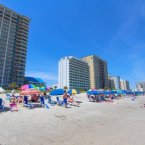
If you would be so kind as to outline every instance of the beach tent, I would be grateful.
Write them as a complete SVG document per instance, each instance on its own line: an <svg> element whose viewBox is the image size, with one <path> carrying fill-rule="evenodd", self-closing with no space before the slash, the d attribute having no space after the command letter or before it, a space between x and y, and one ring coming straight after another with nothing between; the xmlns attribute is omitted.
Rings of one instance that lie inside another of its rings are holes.
<svg viewBox="0 0 145 145"><path fill-rule="evenodd" d="M0 93L4 93L5 91L1 86L0 89Z"/></svg>
<svg viewBox="0 0 145 145"><path fill-rule="evenodd" d="M64 90L62 89L54 89L56 90L52 90L49 95L55 96L56 95L63 95L64 94Z"/></svg>

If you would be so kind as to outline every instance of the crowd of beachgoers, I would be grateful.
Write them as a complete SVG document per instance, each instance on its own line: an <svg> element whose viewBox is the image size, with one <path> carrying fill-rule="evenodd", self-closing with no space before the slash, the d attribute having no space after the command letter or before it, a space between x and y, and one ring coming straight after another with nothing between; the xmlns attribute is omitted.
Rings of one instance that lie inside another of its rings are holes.
<svg viewBox="0 0 145 145"><path fill-rule="evenodd" d="M61 106L67 108L71 107L69 106L74 106L79 107L79 106L81 102L77 101L74 100L74 95L70 95L65 92L64 93L64 94L60 96L60 95L53 97L53 99L52 100L52 96L46 93L36 94L29 95L25 94L27 95L6 94L4 96L6 97L0 98L0 104L4 107L0 107L2 108L0 109L4 111L5 105L5 101L6 99L9 103L9 107L10 111L17 111L19 110L18 106L20 105L24 105L22 106L30 109L34 109L36 107L43 107L47 109L49 109L49 106L54 106L56 105Z"/></svg>
<svg viewBox="0 0 145 145"><path fill-rule="evenodd" d="M71 106L73 106L80 107L80 103L82 103L82 101L80 100L75 100L75 94L77 94L77 91L73 89L68 91L66 91L62 89L57 89L52 91L51 93L41 92L37 90L33 89L28 89L24 91L23 90L20 94L12 93L7 94L3 95L6 97L0 97L0 107L1 111L5 111L5 109L7 106L7 111L9 109L11 112L16 111L18 111L20 105L26 108L33 109L39 107L43 107L47 109L51 108L50 107L50 106L54 106L56 105L67 108L71 108ZM115 99L116 100L121 99L119 98L129 97L134 101L136 97L137 94L131 93L133 94L126 94L108 93L98 93L97 91L91 90L87 92L88 100L90 102L102 102L113 103ZM5 105L5 101L8 102L6 106Z"/></svg>

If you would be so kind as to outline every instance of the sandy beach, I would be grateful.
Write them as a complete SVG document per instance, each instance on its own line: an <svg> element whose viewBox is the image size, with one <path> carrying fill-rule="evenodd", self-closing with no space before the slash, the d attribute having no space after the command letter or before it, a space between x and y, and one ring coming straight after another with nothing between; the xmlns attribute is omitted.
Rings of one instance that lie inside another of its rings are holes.
<svg viewBox="0 0 145 145"><path fill-rule="evenodd" d="M67 109L62 107L56 106L50 106L49 110L42 108L36 108L31 110L21 107L18 112L11 113L10 111L0 113L0 145L138 145L145 145L145 108L141 108L145 102L145 97L139 96L134 102L129 98L121 99L114 102L116 103L95 103L89 102L85 94L79 94L76 98L77 100L81 100L82 102L79 107L72 107Z"/></svg>

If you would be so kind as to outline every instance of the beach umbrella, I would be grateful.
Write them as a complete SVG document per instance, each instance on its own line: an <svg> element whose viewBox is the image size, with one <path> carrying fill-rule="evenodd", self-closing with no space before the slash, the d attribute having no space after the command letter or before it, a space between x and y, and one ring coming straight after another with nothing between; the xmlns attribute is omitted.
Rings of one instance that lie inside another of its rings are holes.
<svg viewBox="0 0 145 145"><path fill-rule="evenodd" d="M125 94L129 94L129 91L127 90L121 90L121 92L119 93Z"/></svg>
<svg viewBox="0 0 145 145"><path fill-rule="evenodd" d="M116 94L118 92L115 90L111 90L111 93Z"/></svg>
<svg viewBox="0 0 145 145"><path fill-rule="evenodd" d="M87 91L97 91L97 89L93 88L95 89L91 89Z"/></svg>
<svg viewBox="0 0 145 145"><path fill-rule="evenodd" d="M123 94L123 91L121 90L117 90L117 94Z"/></svg>
<svg viewBox="0 0 145 145"><path fill-rule="evenodd" d="M90 95L98 95L101 94L97 91L87 91L87 94Z"/></svg>
<svg viewBox="0 0 145 145"><path fill-rule="evenodd" d="M31 84L25 84L27 85L23 85L20 89L21 90L33 89L37 87Z"/></svg>
<svg viewBox="0 0 145 145"><path fill-rule="evenodd" d="M104 94L108 95L115 94L111 91L104 91L103 95Z"/></svg>
<svg viewBox="0 0 145 145"><path fill-rule="evenodd" d="M142 91L135 91L134 93L138 95L144 94L144 92Z"/></svg>
<svg viewBox="0 0 145 145"><path fill-rule="evenodd" d="M78 94L78 92L74 89L70 89L70 91L69 89L67 93L71 95L72 94Z"/></svg>
<svg viewBox="0 0 145 145"><path fill-rule="evenodd" d="M41 87L39 87L39 90L42 91L46 91L50 90L50 88L45 86Z"/></svg>
<svg viewBox="0 0 145 145"><path fill-rule="evenodd" d="M30 95L37 94L41 94L41 91L40 91L36 89L28 89L23 91L19 94L22 95Z"/></svg>
<svg viewBox="0 0 145 145"><path fill-rule="evenodd" d="M64 90L62 89L54 89L56 90L52 90L49 95L54 95L52 96L59 95L63 95L64 94Z"/></svg>

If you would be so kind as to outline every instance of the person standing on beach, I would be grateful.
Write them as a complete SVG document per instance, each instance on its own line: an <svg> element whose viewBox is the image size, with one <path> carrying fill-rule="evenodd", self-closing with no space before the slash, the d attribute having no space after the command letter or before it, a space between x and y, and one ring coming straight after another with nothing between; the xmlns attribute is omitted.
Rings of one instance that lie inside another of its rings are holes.
<svg viewBox="0 0 145 145"><path fill-rule="evenodd" d="M135 95L133 94L131 97L133 102L135 99Z"/></svg>
<svg viewBox="0 0 145 145"><path fill-rule="evenodd" d="M67 99L68 95L67 95L66 91L64 91L63 98L63 100L65 108L67 108Z"/></svg>

